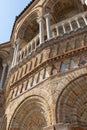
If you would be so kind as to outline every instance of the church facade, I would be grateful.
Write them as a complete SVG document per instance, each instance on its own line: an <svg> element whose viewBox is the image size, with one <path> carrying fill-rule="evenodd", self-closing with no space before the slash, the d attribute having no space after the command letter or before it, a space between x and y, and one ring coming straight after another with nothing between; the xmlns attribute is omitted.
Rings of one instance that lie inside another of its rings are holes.
<svg viewBox="0 0 87 130"><path fill-rule="evenodd" d="M87 130L87 8L85 0L32 0L22 12L19 16L16 17L11 36L10 41L6 43L0 45L0 130Z"/></svg>

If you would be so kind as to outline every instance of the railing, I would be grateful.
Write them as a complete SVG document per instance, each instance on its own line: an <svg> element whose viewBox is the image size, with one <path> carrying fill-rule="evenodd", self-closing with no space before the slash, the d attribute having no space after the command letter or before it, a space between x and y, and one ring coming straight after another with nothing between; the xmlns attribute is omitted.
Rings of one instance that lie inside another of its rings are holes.
<svg viewBox="0 0 87 130"><path fill-rule="evenodd" d="M81 29L85 27L86 25L87 27L87 12L83 12L85 13L81 13L65 20L51 26L51 27L52 38L59 37L63 37L66 33L67 35L70 34L72 32L74 32L78 30L79 29ZM20 51L19 51L18 55L17 60L18 63L28 56L32 54L31 53L37 49L40 45L39 34L34 38Z"/></svg>
<svg viewBox="0 0 87 130"><path fill-rule="evenodd" d="M52 26L51 27L52 35L53 39L55 37L60 37L66 34L70 34L71 32L76 31L79 29L84 28L87 24L87 12L83 12L85 13L81 13L70 18L60 22Z"/></svg>
<svg viewBox="0 0 87 130"><path fill-rule="evenodd" d="M23 61L21 60L25 58L32 53L34 51L35 51L40 44L39 39L39 34L31 40L23 49L19 51L17 60L18 62Z"/></svg>

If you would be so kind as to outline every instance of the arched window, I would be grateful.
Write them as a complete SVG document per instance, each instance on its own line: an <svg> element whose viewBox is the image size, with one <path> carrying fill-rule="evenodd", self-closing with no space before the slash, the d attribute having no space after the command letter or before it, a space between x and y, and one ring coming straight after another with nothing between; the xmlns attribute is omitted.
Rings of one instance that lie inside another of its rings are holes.
<svg viewBox="0 0 87 130"><path fill-rule="evenodd" d="M66 71L67 69L67 67L62 61L61 65L60 72Z"/></svg>

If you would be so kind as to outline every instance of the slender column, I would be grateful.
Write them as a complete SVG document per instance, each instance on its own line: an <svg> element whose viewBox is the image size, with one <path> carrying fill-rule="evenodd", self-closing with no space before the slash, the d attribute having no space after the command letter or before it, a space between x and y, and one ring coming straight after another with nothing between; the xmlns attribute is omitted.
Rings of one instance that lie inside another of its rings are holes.
<svg viewBox="0 0 87 130"><path fill-rule="evenodd" d="M31 54L33 50L32 43L32 41L30 44L31 50Z"/></svg>
<svg viewBox="0 0 87 130"><path fill-rule="evenodd" d="M64 23L62 24L64 35L66 33L65 26L64 28Z"/></svg>
<svg viewBox="0 0 87 130"><path fill-rule="evenodd" d="M56 28L57 36L59 36L59 32L58 27L57 25Z"/></svg>
<svg viewBox="0 0 87 130"><path fill-rule="evenodd" d="M79 23L78 18L75 19L78 27L79 29L81 27Z"/></svg>
<svg viewBox="0 0 87 130"><path fill-rule="evenodd" d="M39 34L40 40L40 44L44 43L44 31L43 22L43 18L40 17L37 21L39 25Z"/></svg>
<svg viewBox="0 0 87 130"><path fill-rule="evenodd" d="M73 31L73 27L72 26L71 21L69 21L69 25L72 32Z"/></svg>
<svg viewBox="0 0 87 130"><path fill-rule="evenodd" d="M84 15L82 16L85 23L87 26L87 21Z"/></svg>
<svg viewBox="0 0 87 130"><path fill-rule="evenodd" d="M0 85L0 89L2 89L4 84L6 72L7 64L3 64L3 69L1 79Z"/></svg>
<svg viewBox="0 0 87 130"><path fill-rule="evenodd" d="M50 14L49 13L44 16L46 20L46 24L47 34L47 39L50 40L51 38L51 34L50 21Z"/></svg>
<svg viewBox="0 0 87 130"><path fill-rule="evenodd" d="M19 48L20 43L20 39L17 39L17 40L14 45L14 52L13 56L12 67L16 65L17 61L17 57Z"/></svg>

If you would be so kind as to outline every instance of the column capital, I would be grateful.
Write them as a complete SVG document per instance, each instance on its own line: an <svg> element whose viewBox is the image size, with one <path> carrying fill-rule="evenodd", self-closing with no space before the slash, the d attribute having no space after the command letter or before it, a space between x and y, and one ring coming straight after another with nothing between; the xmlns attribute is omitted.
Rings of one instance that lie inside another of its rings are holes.
<svg viewBox="0 0 87 130"><path fill-rule="evenodd" d="M4 63L3 62L2 66L5 67L8 65Z"/></svg>
<svg viewBox="0 0 87 130"><path fill-rule="evenodd" d="M44 16L45 18L50 17L50 13L46 13Z"/></svg>
<svg viewBox="0 0 87 130"><path fill-rule="evenodd" d="M43 21L43 17L38 17L37 19L37 23L39 23Z"/></svg>
<svg viewBox="0 0 87 130"><path fill-rule="evenodd" d="M20 43L21 39L19 37L17 40L16 38L15 45L21 44Z"/></svg>

